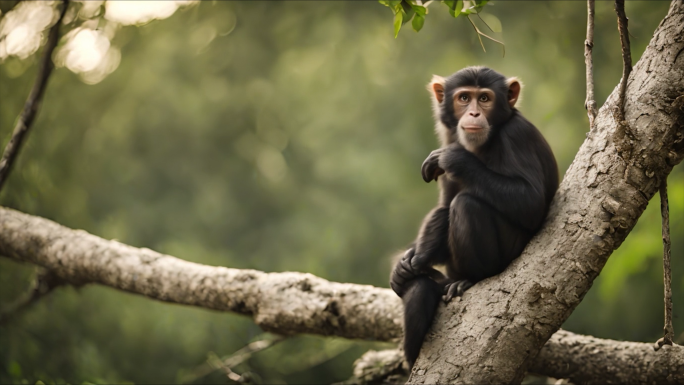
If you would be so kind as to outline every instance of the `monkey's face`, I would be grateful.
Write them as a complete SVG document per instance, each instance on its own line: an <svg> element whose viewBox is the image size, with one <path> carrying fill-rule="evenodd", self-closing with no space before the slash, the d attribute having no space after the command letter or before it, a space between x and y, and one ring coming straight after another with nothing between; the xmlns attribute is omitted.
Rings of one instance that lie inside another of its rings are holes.
<svg viewBox="0 0 684 385"><path fill-rule="evenodd" d="M458 122L456 130L459 142L471 152L486 142L491 130L489 119L495 105L496 95L492 89L469 86L456 88L453 92L453 108L454 114Z"/></svg>
<svg viewBox="0 0 684 385"><path fill-rule="evenodd" d="M516 78L506 78L502 75L490 69L482 67L468 67L446 78L435 75L428 85L432 95L434 113L437 125L437 131L441 138L443 146L456 141L472 152L486 143L492 132L501 124L509 119L520 94L521 84Z"/></svg>

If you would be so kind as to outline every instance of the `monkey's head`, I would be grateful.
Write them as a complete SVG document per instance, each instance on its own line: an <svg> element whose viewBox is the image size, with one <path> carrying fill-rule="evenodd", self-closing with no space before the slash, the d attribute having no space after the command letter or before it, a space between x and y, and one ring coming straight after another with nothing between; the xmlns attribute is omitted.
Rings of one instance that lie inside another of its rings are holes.
<svg viewBox="0 0 684 385"><path fill-rule="evenodd" d="M437 124L437 130L443 144L458 142L470 151L474 151L486 142L499 125L507 121L513 113L521 91L521 83L515 78L507 78L495 71L485 67L467 67L446 78L435 75L427 87L432 94L433 107Z"/></svg>

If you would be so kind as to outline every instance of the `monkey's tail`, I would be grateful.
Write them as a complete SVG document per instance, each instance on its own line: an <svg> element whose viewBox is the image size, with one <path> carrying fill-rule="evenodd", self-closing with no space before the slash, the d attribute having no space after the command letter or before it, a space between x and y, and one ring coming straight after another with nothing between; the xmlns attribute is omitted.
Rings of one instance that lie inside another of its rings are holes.
<svg viewBox="0 0 684 385"><path fill-rule="evenodd" d="M424 339L433 321L437 307L441 298L441 287L433 280L426 276L419 276L412 280L410 286L402 298L404 305L404 348L405 356L410 368L412 368L419 354Z"/></svg>

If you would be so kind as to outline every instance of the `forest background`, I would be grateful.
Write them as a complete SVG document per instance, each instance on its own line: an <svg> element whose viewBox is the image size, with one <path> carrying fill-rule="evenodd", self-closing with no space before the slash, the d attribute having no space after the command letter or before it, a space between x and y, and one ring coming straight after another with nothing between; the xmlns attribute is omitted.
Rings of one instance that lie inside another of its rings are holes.
<svg viewBox="0 0 684 385"><path fill-rule="evenodd" d="M499 45L486 40L484 53L470 24L435 7L418 35L406 27L394 39L391 11L376 2L241 2L213 1L180 8L166 19L118 29L110 44L121 52L118 67L106 76L93 77L58 68L51 77L40 113L0 199L1 204L106 238L211 265L263 270L308 272L333 281L388 287L390 256L413 239L421 219L436 202L436 186L423 183L419 170L424 157L437 147L426 84L433 74L447 75L468 65L486 65L525 82L520 110L542 131L554 150L562 176L589 130L585 109L584 50L586 11L585 2L497 2L488 4L483 15L507 46L504 57ZM15 319L0 325L0 381L175 383L203 363L211 352L223 357L261 337L262 331L247 317L153 301L102 286L62 287ZM563 327L573 332L611 339L653 342L662 335L663 299L659 199L656 195L632 232L609 260L593 287ZM329 383L350 378L352 362L368 349L389 348L392 344L303 335L292 337L253 357L237 370L254 372L256 383ZM596 96L599 106L620 80L622 66L615 17L611 2L597 2L594 53ZM25 58L5 57L0 65L0 136L3 148L34 80L39 54ZM674 325L678 343L684 343L684 173L679 165L669 177L673 267ZM631 27L633 62L637 62L670 2L632 2L625 4ZM0 309L26 291L35 269L4 259L0 259ZM224 383L226 376L217 371L201 381Z"/></svg>

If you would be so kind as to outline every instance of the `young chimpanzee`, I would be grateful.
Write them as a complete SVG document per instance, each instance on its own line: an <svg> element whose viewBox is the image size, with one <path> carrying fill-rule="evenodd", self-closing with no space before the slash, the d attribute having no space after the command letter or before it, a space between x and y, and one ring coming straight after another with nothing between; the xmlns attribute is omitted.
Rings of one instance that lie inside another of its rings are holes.
<svg viewBox="0 0 684 385"><path fill-rule="evenodd" d="M522 116L515 107L522 86L516 78L508 78L486 67L467 67L446 78L435 76L428 86L432 96L436 127L443 146L430 154L422 165L422 177L427 182L438 180L440 187L439 203L425 218L415 242L396 265L391 277L391 287L402 299L405 307L404 348L407 361L411 367L417 358L424 338L431 325L440 297L447 301L461 295L476 282L500 273L516 258L541 226L558 186L558 173L555 158L549 146L537 128ZM445 265L447 276L434 269L433 265Z"/></svg>

